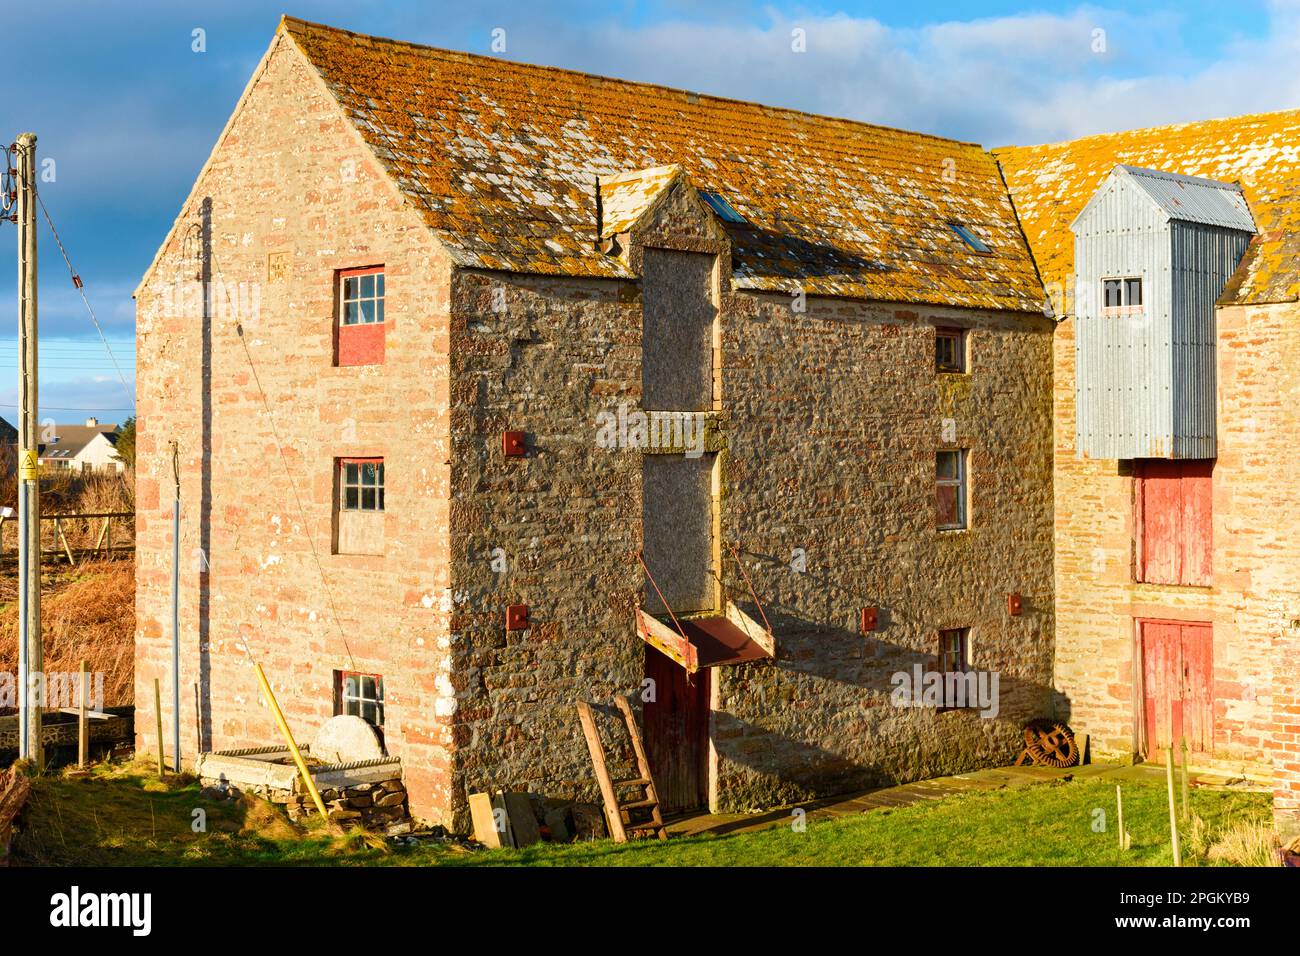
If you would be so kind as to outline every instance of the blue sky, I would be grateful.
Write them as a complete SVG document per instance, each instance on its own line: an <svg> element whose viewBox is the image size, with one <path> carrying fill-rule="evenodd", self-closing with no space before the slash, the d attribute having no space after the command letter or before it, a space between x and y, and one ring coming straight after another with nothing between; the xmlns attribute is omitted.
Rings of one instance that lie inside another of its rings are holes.
<svg viewBox="0 0 1300 956"><path fill-rule="evenodd" d="M38 132L40 157L54 160L54 178L40 188L128 380L124 389L44 228L41 236L42 414L66 422L91 414L116 422L131 414L134 363L132 290L156 250L283 12L364 32L489 54L493 30L504 29L508 58L563 66L920 130L993 145L1039 142L1138 126L1300 106L1300 0L1231 4L1210 2L1099 4L995 2L751 4L725 0L700 5L682 2L391 2L282 0L278 3L46 0L5 24L6 85L0 96L0 136L6 143L27 128ZM0 413L13 421L16 386L14 227L4 223L0 232ZM206 51L191 50L195 29L205 31ZM795 30L806 36L806 52L790 49Z"/></svg>

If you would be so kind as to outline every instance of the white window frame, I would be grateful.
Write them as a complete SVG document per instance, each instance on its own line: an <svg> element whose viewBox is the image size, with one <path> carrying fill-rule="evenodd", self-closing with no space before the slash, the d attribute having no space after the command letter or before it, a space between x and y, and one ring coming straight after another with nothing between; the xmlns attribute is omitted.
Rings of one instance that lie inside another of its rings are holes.
<svg viewBox="0 0 1300 956"><path fill-rule="evenodd" d="M337 672L336 683L337 692L336 707L339 715L349 715L361 717L373 726L382 729L384 725L384 680L382 675L360 672L341 670ZM367 679L373 681L374 696L366 696L363 683ZM364 710L368 704L374 708L376 720L372 721L365 717ZM353 694L348 693L348 682L350 678L356 681L357 691Z"/></svg>
<svg viewBox="0 0 1300 956"><path fill-rule="evenodd" d="M385 273L383 266L356 270L341 270L339 274L339 326L344 327L384 323ZM363 291L366 284L365 280L370 280L370 290L368 294ZM355 305L355 309L349 312L349 305Z"/></svg>
<svg viewBox="0 0 1300 956"><path fill-rule="evenodd" d="M957 498L958 508L958 523L939 524L937 512L936 519L938 531L966 531L970 525L969 514L968 449L938 449L936 453L935 466L935 492L941 487L956 487L958 492ZM957 475L953 478L940 478L938 472L939 455L950 454L956 456L957 466Z"/></svg>
<svg viewBox="0 0 1300 956"><path fill-rule="evenodd" d="M368 512L382 513L385 509L384 494L385 484L383 459L367 460L343 459L339 461L339 510L349 512ZM372 484L366 484L363 470L366 465L373 465L376 470L376 481ZM348 505L348 490L355 490L357 504ZM366 491L374 492L372 505L368 506L364 504ZM349 480L349 468L356 468L358 477L355 482Z"/></svg>

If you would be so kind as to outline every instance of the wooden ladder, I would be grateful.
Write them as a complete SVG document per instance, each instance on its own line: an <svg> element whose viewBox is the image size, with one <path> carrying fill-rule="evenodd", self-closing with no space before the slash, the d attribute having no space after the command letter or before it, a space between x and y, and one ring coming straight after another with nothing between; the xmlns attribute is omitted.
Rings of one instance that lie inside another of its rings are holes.
<svg viewBox="0 0 1300 956"><path fill-rule="evenodd" d="M611 835L617 843L627 842L629 833L640 832L654 833L660 840L667 840L668 836L660 811L658 798L635 717L627 699L617 695L615 702L627 727L636 761L638 776L628 780L612 780L609 773L604 749L590 704L584 701L577 702L579 717L603 798L605 813ZM649 819L642 822L633 822L632 811L649 811ZM619 793L632 789L632 799L620 802Z"/></svg>

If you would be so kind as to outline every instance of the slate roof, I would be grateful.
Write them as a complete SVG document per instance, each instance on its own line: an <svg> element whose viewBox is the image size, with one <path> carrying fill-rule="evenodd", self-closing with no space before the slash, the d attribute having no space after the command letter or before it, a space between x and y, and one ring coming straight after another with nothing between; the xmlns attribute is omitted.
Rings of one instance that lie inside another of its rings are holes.
<svg viewBox="0 0 1300 956"><path fill-rule="evenodd" d="M1107 175L1118 165L1129 165L1241 185L1258 232L1219 301L1226 304L1252 304L1300 300L1300 109L1099 135L1067 142L995 150L1044 282L1073 287L1073 236L1068 228Z"/></svg>
<svg viewBox="0 0 1300 956"><path fill-rule="evenodd" d="M679 165L697 188L721 193L748 222L726 225L733 247L734 284L743 288L958 306L1040 312L1043 291L995 161L978 145L655 86L375 38L286 17L280 25L318 72L377 157L462 267L560 275L627 278L625 263L597 249L596 178ZM949 227L953 221L965 224L994 250L992 255L976 255Z"/></svg>

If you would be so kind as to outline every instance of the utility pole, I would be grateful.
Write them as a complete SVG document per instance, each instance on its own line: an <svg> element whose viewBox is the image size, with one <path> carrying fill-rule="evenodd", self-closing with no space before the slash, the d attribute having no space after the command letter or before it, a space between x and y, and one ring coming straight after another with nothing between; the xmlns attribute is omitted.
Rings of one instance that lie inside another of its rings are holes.
<svg viewBox="0 0 1300 956"><path fill-rule="evenodd" d="M19 465L19 632L20 758L32 761L38 769L43 767L42 716L45 693L43 646L40 619L40 535L38 457L38 417L36 175L36 135L30 132L21 134L16 141L17 182L20 387L18 427Z"/></svg>

